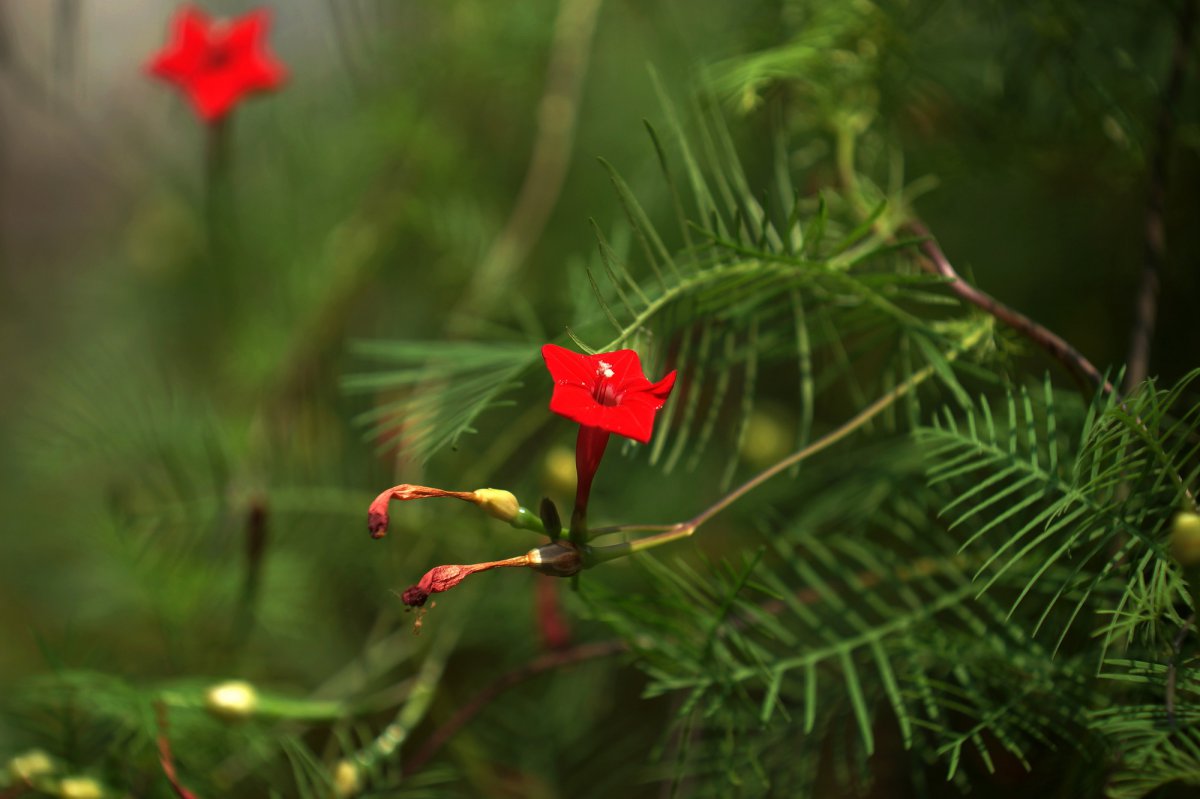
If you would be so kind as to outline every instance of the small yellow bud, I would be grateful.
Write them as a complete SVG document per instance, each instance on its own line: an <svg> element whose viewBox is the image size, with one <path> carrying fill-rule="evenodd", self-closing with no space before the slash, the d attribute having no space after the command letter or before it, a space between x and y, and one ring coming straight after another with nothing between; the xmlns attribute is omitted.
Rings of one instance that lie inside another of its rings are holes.
<svg viewBox="0 0 1200 799"><path fill-rule="evenodd" d="M334 785L337 797L354 797L362 790L361 773L357 764L350 760L343 759L339 761L335 768L334 777Z"/></svg>
<svg viewBox="0 0 1200 799"><path fill-rule="evenodd" d="M54 763L44 751L35 749L13 758L8 765L8 770L10 774L16 781L28 783L36 778L53 773L55 769Z"/></svg>
<svg viewBox="0 0 1200 799"><path fill-rule="evenodd" d="M254 714L258 707L258 696L254 687L245 681L229 681L210 687L205 695L205 708L215 715L232 720L245 718Z"/></svg>
<svg viewBox="0 0 1200 799"><path fill-rule="evenodd" d="M1176 513L1173 520L1169 539L1172 556L1182 565L1188 567L1200 565L1200 515L1192 512L1183 511Z"/></svg>
<svg viewBox="0 0 1200 799"><path fill-rule="evenodd" d="M505 522L511 522L517 515L520 510L520 503L512 493L504 490L489 488L483 488L473 492L477 506L490 515Z"/></svg>
<svg viewBox="0 0 1200 799"><path fill-rule="evenodd" d="M104 791L101 785L91 778L79 777L63 778L59 784L58 795L64 799L103 799Z"/></svg>

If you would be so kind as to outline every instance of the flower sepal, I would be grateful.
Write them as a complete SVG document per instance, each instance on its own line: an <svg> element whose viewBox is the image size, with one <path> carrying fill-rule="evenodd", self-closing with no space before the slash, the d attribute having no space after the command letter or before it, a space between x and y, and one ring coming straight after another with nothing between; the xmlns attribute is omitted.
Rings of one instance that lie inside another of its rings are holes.
<svg viewBox="0 0 1200 799"><path fill-rule="evenodd" d="M532 568L543 574L558 577L572 577L578 574L584 567L584 557L578 548L571 544L558 541L531 550L528 555Z"/></svg>

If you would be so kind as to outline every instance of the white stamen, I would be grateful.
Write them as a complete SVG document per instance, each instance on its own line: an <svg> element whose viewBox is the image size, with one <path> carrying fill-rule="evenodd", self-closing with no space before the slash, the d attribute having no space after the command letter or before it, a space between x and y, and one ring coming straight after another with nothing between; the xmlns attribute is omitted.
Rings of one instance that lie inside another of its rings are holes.
<svg viewBox="0 0 1200 799"><path fill-rule="evenodd" d="M604 361L599 361L600 370L604 377L608 378L612 378L614 376L614 372L612 368L612 365Z"/></svg>

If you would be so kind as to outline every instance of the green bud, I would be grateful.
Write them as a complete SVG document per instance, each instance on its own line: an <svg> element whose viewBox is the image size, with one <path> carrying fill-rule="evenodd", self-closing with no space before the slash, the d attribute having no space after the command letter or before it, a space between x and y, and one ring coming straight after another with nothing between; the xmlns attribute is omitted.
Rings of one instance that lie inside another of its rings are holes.
<svg viewBox="0 0 1200 799"><path fill-rule="evenodd" d="M475 503L478 507L493 517L506 522L512 522L517 516L521 509L520 503L512 493L504 490L489 488L483 488L472 492Z"/></svg>

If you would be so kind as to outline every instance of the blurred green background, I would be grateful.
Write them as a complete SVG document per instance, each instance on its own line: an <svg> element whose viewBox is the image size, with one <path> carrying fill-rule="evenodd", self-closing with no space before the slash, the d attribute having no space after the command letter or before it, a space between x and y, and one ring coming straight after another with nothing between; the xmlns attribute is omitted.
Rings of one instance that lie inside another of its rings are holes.
<svg viewBox="0 0 1200 799"><path fill-rule="evenodd" d="M523 413L546 402L548 378L526 372L517 407L488 410L471 434L421 464L377 443L356 419L381 397L342 389L345 377L375 368L350 343L376 339L509 341L534 347L597 319L582 270L597 252L589 220L621 241L621 206L597 155L616 166L657 221L673 214L642 119L664 124L648 64L676 99L706 89L718 95L751 180L768 180L776 136L787 144L795 184L806 196L837 181L832 145L838 115L868 113L860 168L884 181L898 162L906 180L937 179L915 206L957 267L987 291L1060 333L1103 369L1125 361L1144 246L1148 176L1180 3L798 0L423 2L289 0L275 5L270 44L291 73L284 90L245 102L233 118L227 242L212 248L205 213L204 130L176 93L141 70L164 39L174 4L156 1L19 0L0 9L0 696L10 700L0 723L0 757L38 746L86 771L99 769L97 727L36 714L22 704L43 676L67 669L109 674L143 687L237 677L289 697L372 696L360 720L378 731L440 629L460 634L431 715L444 719L480 685L539 652L532 581L506 572L464 584L425 619L420 638L394 595L436 563L485 561L525 551L531 540L447 504L403 508L384 542L366 537L365 506L381 488L403 480L460 489L502 485L531 505L543 494L569 499L571 425ZM591 663L506 696L454 741L455 770L436 791L515 796L660 795L645 770L670 702L638 699L641 677L616 661ZM1194 60L1186 70L1170 146L1165 218L1168 246L1150 374L1174 380L1196 362L1200 245L1200 122ZM670 521L695 511L697 493L713 491L726 451L688 477L662 479L639 459L601 469L595 502L612 516ZM762 406L790 425L794 411L767 377ZM219 761L230 740L199 730L194 743ZM253 4L210 1L210 13L236 16ZM579 641L601 633L591 621L574 628ZM1026 362L1038 371L1056 367L1031 351ZM263 772L284 796L286 778ZM766 425L762 447L780 446Z"/></svg>

